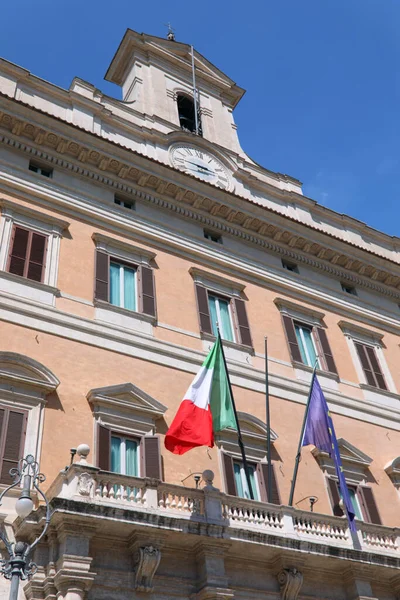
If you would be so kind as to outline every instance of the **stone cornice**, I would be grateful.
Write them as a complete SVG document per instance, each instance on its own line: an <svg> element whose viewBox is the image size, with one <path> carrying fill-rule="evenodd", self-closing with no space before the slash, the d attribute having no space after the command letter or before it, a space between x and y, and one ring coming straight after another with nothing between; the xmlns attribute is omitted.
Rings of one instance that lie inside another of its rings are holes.
<svg viewBox="0 0 400 600"><path fill-rule="evenodd" d="M393 266L398 264L381 257L379 262L385 264L384 269L355 257L347 252L342 252L317 242L311 242L309 232L316 229L307 224L299 225L298 221L265 207L261 208L249 201L213 188L212 199L179 185L181 175L174 171L176 183L166 180L163 175L153 175L138 166L130 166L129 156L126 163L106 155L102 152L38 127L27 121L23 121L1 111L0 116L0 142L97 181L133 195L141 199L200 222L228 234L314 268L322 270L335 277L389 296L400 299L400 274L393 274ZM162 169L171 170L168 166L134 152L141 162L156 162ZM283 227L288 223L296 222L297 234ZM271 223L271 212L282 222L278 225ZM342 244L350 247L355 245L340 240ZM265 209L268 220L260 217ZM105 140L100 140L110 146L117 145ZM323 232L324 238L336 238ZM1 130L8 130L9 134L1 134ZM43 146L42 151L32 145ZM80 128L64 123L67 127ZM367 251L357 248L365 255ZM370 256L378 256L370 252Z"/></svg>

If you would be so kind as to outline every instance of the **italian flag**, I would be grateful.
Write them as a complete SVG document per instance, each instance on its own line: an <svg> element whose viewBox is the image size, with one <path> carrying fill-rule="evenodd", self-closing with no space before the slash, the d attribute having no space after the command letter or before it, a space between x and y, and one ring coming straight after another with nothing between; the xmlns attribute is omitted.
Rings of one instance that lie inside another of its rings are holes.
<svg viewBox="0 0 400 600"><path fill-rule="evenodd" d="M233 408L233 403L229 388L228 377L224 362L221 340L219 336L211 349L202 366L186 393L175 417L165 437L165 447L171 452L181 455L193 448L203 446L214 447L214 433L229 427L237 430L236 421Z"/></svg>

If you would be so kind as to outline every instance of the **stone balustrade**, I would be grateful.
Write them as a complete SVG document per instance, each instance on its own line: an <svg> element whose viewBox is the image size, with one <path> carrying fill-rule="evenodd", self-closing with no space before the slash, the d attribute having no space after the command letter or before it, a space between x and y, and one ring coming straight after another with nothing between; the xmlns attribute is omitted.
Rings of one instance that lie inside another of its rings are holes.
<svg viewBox="0 0 400 600"><path fill-rule="evenodd" d="M248 530L316 544L322 544L347 549L356 549L372 553L400 557L400 528L391 528L357 521L357 535L351 535L345 518L337 517L299 510L292 507L274 505L230 496L222 493L212 485L212 471L204 471L203 478L206 484L202 489L194 489L146 478L129 477L109 472L101 471L83 460L73 465L66 471L60 473L48 492L48 498L60 498L99 505L116 507L124 510L143 511L155 517L162 516L201 523L214 524L230 529L235 536L235 530Z"/></svg>

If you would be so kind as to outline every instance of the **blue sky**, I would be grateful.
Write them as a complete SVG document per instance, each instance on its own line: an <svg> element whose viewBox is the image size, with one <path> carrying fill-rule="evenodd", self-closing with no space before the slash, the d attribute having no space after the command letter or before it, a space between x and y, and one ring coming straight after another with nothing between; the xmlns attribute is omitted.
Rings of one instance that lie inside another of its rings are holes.
<svg viewBox="0 0 400 600"><path fill-rule="evenodd" d="M400 137L400 37L398 33L400 18L399 0L276 0L202 0L198 3L173 0L153 0L148 2L89 0L56 1L52 0L16 0L2 4L1 56L60 86L68 88L74 76L79 76L106 92L119 97L119 89L102 80L126 27L160 36L166 35L165 23L170 21L175 29L177 40L191 44L247 91L234 113L243 149L255 160L267 168L297 177L303 182L306 195L339 212L346 213L392 235L399 235L400 167L399 141Z"/></svg>

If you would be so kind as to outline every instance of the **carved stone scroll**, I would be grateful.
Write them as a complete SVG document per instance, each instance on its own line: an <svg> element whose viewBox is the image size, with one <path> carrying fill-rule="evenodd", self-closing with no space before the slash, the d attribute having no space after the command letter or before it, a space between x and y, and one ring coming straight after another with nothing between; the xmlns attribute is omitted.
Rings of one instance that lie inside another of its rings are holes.
<svg viewBox="0 0 400 600"><path fill-rule="evenodd" d="M135 571L135 590L142 592L151 592L153 589L152 585L154 576L161 560L161 551L153 546L140 547L138 553L138 558Z"/></svg>
<svg viewBox="0 0 400 600"><path fill-rule="evenodd" d="M303 581L303 577L302 573L295 568L291 568L289 569L284 569L280 572L278 576L278 580L280 587L281 600L297 600Z"/></svg>

